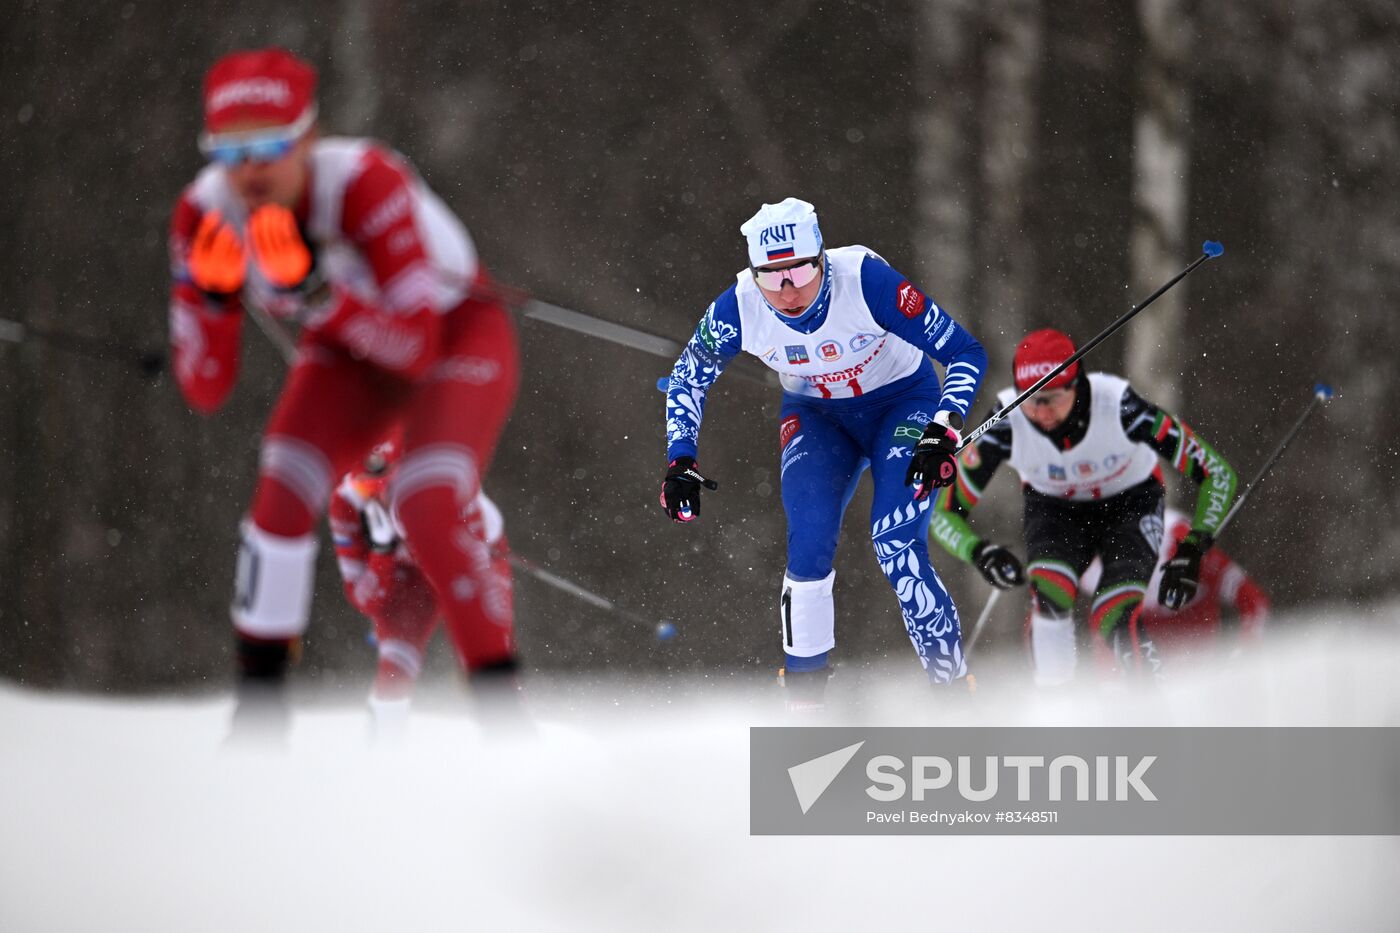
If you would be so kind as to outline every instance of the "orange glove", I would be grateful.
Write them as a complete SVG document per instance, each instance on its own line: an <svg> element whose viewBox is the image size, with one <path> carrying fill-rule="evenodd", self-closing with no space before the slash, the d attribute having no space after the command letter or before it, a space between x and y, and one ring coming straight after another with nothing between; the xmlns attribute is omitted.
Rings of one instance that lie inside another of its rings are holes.
<svg viewBox="0 0 1400 933"><path fill-rule="evenodd" d="M187 263L191 279L197 288L209 295L224 298L241 291L246 275L246 260L244 250L236 231L226 223L218 211L210 211L203 216L192 242Z"/></svg>
<svg viewBox="0 0 1400 933"><path fill-rule="evenodd" d="M257 209L249 221L249 232L253 255L263 276L275 287L290 290L303 288L313 268L313 256L300 232L294 214L284 206L268 204Z"/></svg>

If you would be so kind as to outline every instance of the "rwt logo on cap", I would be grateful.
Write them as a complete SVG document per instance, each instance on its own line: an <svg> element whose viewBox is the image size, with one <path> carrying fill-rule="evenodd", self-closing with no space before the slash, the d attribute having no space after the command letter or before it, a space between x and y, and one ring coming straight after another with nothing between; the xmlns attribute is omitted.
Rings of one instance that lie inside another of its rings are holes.
<svg viewBox="0 0 1400 933"><path fill-rule="evenodd" d="M787 242L789 246L795 238L796 223L789 223L765 228L760 233L760 244L766 246L776 243Z"/></svg>

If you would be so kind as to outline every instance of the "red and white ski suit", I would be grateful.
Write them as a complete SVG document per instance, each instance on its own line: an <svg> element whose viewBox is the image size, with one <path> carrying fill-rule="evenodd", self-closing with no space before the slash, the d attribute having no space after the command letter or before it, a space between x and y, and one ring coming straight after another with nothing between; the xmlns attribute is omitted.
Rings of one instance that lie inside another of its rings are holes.
<svg viewBox="0 0 1400 933"><path fill-rule="evenodd" d="M387 495L393 472L379 475L362 472L347 475L338 486L330 503L329 520L338 563L348 601L372 621L379 659L374 695L385 700L408 697L422 668L425 652L440 616L436 594L418 566L410 543L393 531L389 539L376 542L370 525L392 526ZM470 534L488 544L490 564L476 576L482 589L470 603L479 617L473 625L484 629L493 626L509 631L513 602L509 552L501 515L494 503L482 493L465 508L463 516Z"/></svg>
<svg viewBox="0 0 1400 933"><path fill-rule="evenodd" d="M1165 514L1165 529L1156 571L1148 585L1142 620L1156 647L1166 658L1181 657L1217 648L1222 632L1222 606L1229 604L1239 618L1239 636L1247 641L1261 638L1266 625L1271 604L1267 594L1219 545L1211 547L1202 558L1196 595L1177 612L1164 608L1157 600L1163 565L1174 556L1177 545L1191 529L1191 517L1169 508ZM1081 586L1096 585L1102 564L1096 559L1084 576Z"/></svg>
<svg viewBox="0 0 1400 933"><path fill-rule="evenodd" d="M512 658L510 626L483 625L475 601L488 560L486 542L471 532L463 509L476 498L513 402L519 373L515 335L507 312L496 299L465 227L399 156L366 139L328 138L312 143L307 190L294 212L334 297L301 334L297 357L264 433L258 483L245 527L232 619L243 638L273 640L297 638L306 628L312 586L316 519L324 512L337 478L356 468L395 422L403 426L404 455L388 493L394 518L414 545L415 561L433 590L457 650L470 670ZM277 317L299 317L307 311L299 297L273 288L250 261L242 294L222 304L212 301L191 283L186 266L189 244L205 212L217 209L242 237L249 213L219 165L211 163L182 194L174 211L171 234L172 284L170 311L173 369L188 403L207 415L221 406L236 380L244 302L255 302Z"/></svg>

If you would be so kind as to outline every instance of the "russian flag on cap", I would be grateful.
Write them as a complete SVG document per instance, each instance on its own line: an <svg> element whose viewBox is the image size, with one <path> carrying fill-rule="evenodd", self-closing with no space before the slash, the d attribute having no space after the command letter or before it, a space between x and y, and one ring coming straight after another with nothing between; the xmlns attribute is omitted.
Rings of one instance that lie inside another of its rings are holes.
<svg viewBox="0 0 1400 933"><path fill-rule="evenodd" d="M767 260L770 262L778 260L793 258L795 257L795 248L791 245L787 245L767 250Z"/></svg>

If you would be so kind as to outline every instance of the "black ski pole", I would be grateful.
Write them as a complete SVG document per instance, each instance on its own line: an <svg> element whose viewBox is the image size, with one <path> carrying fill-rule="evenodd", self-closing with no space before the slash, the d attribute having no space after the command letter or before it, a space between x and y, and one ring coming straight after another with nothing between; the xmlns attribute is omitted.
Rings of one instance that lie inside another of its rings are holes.
<svg viewBox="0 0 1400 933"><path fill-rule="evenodd" d="M654 622L617 604L611 600L586 589L573 581L563 578L512 552L508 560L514 566L550 586L598 608L613 613L627 621L652 630L658 641L668 641L677 633L673 622L664 619Z"/></svg>
<svg viewBox="0 0 1400 933"><path fill-rule="evenodd" d="M1203 253L1144 300L1132 308L1052 370L1044 375L1009 404L998 410L963 439L958 452L969 446L1067 368L1083 357L1102 341L1115 332L1206 261L1223 254L1223 246L1219 241L1206 240L1203 245Z"/></svg>
<svg viewBox="0 0 1400 933"><path fill-rule="evenodd" d="M1217 540L1253 491L1261 483L1312 414L1319 404L1330 401L1333 396L1333 391L1330 386L1320 383L1314 387L1312 398L1302 414L1265 462L1254 478L1246 486L1215 530L1213 538Z"/></svg>
<svg viewBox="0 0 1400 933"><path fill-rule="evenodd" d="M165 365L165 357L162 352L141 349L101 338L44 329L10 320L0 319L0 340L18 344L28 340L37 340L56 349L108 362L136 366L144 377L154 378L160 375Z"/></svg>
<svg viewBox="0 0 1400 933"><path fill-rule="evenodd" d="M612 612L626 621L650 628L658 641L669 641L677 634L675 624L663 618L655 623L573 582L555 574L513 552L509 558L511 564L543 583L601 609ZM260 330L289 366L295 364L296 354L295 341L284 327L266 311L255 305L250 305L249 310Z"/></svg>

